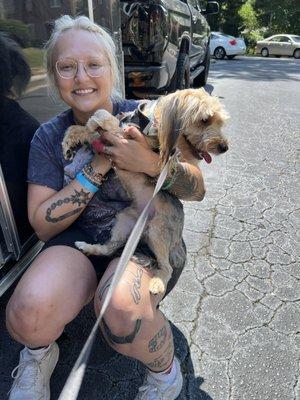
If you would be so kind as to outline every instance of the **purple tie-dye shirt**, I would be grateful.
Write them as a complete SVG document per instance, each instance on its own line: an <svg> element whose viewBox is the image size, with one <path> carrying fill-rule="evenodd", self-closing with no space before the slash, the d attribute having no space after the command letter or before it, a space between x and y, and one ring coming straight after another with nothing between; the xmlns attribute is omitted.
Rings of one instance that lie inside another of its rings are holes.
<svg viewBox="0 0 300 400"><path fill-rule="evenodd" d="M72 110L67 110L50 120L49 122L42 124L35 134L31 143L28 171L28 182L49 187L57 191L59 191L72 180L85 164L91 160L93 156L92 151L84 147L80 148L71 162L64 159L61 145L66 129L71 125L75 124ZM130 200L121 185L114 171L111 169L107 175L108 179L102 183L101 189L97 192L74 224L86 231L99 243L103 243L109 238L111 230L114 224L116 214L130 204ZM137 106L139 102L132 100L126 100L114 104L113 111L114 115L124 112L133 111Z"/></svg>

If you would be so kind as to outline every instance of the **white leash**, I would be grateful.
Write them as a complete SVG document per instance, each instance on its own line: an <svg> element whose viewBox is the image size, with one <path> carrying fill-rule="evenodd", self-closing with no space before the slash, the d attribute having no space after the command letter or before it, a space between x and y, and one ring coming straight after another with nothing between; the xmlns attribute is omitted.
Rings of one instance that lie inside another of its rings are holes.
<svg viewBox="0 0 300 400"><path fill-rule="evenodd" d="M76 400L78 395L83 378L97 330L99 328L99 324L106 310L112 296L113 292L124 272L126 267L132 256L140 239L142 233L146 224L150 207L154 198L161 188L168 174L168 168L169 160L162 170L159 176L151 199L150 199L140 215L128 239L121 256L110 286L107 292L101 311L81 352L66 382L58 400Z"/></svg>

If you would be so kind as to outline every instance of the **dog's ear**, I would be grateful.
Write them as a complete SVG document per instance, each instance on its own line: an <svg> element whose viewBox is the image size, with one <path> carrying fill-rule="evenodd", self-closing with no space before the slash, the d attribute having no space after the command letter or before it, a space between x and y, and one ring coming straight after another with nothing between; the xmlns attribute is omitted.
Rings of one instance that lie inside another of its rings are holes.
<svg viewBox="0 0 300 400"><path fill-rule="evenodd" d="M160 160L161 166L165 164L173 150L175 149L181 128L181 123L179 113L178 114L179 98L174 94L172 94L167 96L160 101L160 122L158 128L158 136L160 147Z"/></svg>
<svg viewBox="0 0 300 400"><path fill-rule="evenodd" d="M213 96L206 96L200 104L197 110L190 115L194 115L196 120L204 126L208 126L213 123L217 123L223 125L229 117L228 113L225 110L223 106L217 97Z"/></svg>

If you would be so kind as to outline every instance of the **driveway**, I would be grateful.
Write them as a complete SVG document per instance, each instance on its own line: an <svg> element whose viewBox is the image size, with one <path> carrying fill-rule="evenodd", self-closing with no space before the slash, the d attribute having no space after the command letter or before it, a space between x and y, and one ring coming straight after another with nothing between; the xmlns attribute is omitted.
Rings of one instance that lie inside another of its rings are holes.
<svg viewBox="0 0 300 400"><path fill-rule="evenodd" d="M297 146L299 150L300 59L269 59L239 57L231 61L224 60L213 63L207 89L222 100L232 117L225 130L230 141L230 152L214 159L211 165L202 165L208 193L201 203L185 203L186 218L184 234L189 253L187 266L175 289L163 302L162 308L172 324L177 354L181 361L185 379L184 388L178 400L300 400L299 366L300 344L299 225L299 162L297 165ZM79 398L83 400L133 400L143 377L144 369L139 363L115 353L98 338L94 346ZM93 322L92 307L87 308L69 325L60 340L61 357L52 379L52 399L56 400ZM0 348L0 398L5 399L11 383L9 373L17 363L20 346L11 341L4 329L4 310L7 296L0 301L0 326L2 330Z"/></svg>

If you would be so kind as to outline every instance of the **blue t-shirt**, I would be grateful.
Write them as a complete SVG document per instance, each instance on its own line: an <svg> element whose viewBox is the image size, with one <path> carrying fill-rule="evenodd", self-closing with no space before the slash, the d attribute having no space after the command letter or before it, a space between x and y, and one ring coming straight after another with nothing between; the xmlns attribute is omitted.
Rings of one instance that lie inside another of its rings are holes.
<svg viewBox="0 0 300 400"><path fill-rule="evenodd" d="M77 151L72 161L68 161L64 159L62 149L62 141L65 133L68 127L75 124L72 110L70 109L58 115L46 123L42 124L33 137L30 150L28 172L28 182L48 187L53 189L59 191L73 180L78 172L92 159L93 155L92 151L84 146ZM108 240L110 233L115 221L116 214L130 204L130 199L121 185L114 171L110 170L107 175L108 179L104 181L100 189L90 201L85 209L74 223L77 226L88 232L97 243L103 243ZM124 100L113 105L113 114L116 115L123 112L127 112L135 110L138 106L138 102L133 100Z"/></svg>

